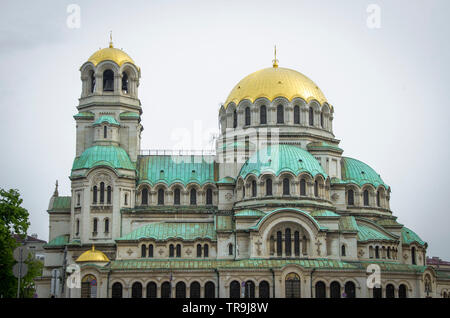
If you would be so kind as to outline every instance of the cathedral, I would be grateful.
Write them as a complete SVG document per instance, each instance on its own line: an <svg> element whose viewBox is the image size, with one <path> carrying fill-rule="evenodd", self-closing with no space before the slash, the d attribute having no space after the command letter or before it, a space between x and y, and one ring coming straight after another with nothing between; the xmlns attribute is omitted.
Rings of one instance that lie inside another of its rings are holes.
<svg viewBox="0 0 450 318"><path fill-rule="evenodd" d="M213 151L162 150L141 150L141 140L143 107L139 99L140 69L129 55L113 46L112 40L108 47L97 51L81 66L81 94L74 119L76 128L75 156L70 174L71 196L59 196L57 185L49 204L49 241L45 246L45 264L43 275L35 280L38 297L80 298L389 298L440 297L450 294L450 274L426 265L427 244L414 231L398 221L390 208L391 188L373 168L355 158L345 157L333 132L335 108L312 80L296 70L280 67L276 55L271 65L249 75L238 82L218 111L219 131Z"/></svg>

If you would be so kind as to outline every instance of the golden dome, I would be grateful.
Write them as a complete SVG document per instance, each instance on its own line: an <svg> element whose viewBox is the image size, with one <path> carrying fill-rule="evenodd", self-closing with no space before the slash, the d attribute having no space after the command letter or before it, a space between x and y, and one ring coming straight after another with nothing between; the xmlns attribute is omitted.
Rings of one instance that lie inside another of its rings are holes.
<svg viewBox="0 0 450 318"><path fill-rule="evenodd" d="M226 100L225 109L230 102L234 102L237 106L240 101L247 99L252 102L261 97L265 97L272 101L275 97L284 97L290 100L297 97L303 98L307 102L314 99L318 101L321 105L327 101L323 93L315 83L307 77L301 73L291 69L278 67L277 61L275 58L273 67L260 70L249 75L240 81L233 89Z"/></svg>
<svg viewBox="0 0 450 318"><path fill-rule="evenodd" d="M91 250L86 251L79 256L76 261L77 262L109 262L108 258L103 252L95 250L95 246L93 245Z"/></svg>
<svg viewBox="0 0 450 318"><path fill-rule="evenodd" d="M117 65L122 66L122 64L127 63L135 64L131 57L122 50L113 47L113 45L111 41L110 44L108 48L101 49L95 52L88 60L88 62L92 62L95 66L101 62L104 61L109 60L115 62Z"/></svg>

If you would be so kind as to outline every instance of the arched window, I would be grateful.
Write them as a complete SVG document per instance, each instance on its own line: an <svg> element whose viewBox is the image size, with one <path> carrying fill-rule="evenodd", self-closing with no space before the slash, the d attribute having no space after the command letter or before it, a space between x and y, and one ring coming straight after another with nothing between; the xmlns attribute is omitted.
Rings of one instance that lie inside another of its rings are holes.
<svg viewBox="0 0 450 318"><path fill-rule="evenodd" d="M111 186L108 186L107 189L107 204L111 204L112 189Z"/></svg>
<svg viewBox="0 0 450 318"><path fill-rule="evenodd" d="M215 284L212 282L207 282L205 285L205 298L215 298Z"/></svg>
<svg viewBox="0 0 450 318"><path fill-rule="evenodd" d="M279 231L277 233L277 256L282 256L282 233L283 232Z"/></svg>
<svg viewBox="0 0 450 318"><path fill-rule="evenodd" d="M407 290L406 285L402 284L399 287L399 298L407 298Z"/></svg>
<svg viewBox="0 0 450 318"><path fill-rule="evenodd" d="M181 245L179 244L177 244L176 249L176 257L181 257Z"/></svg>
<svg viewBox="0 0 450 318"><path fill-rule="evenodd" d="M314 111L312 107L310 107L309 110L309 124L310 126L314 126Z"/></svg>
<svg viewBox="0 0 450 318"><path fill-rule="evenodd" d="M123 290L122 285L120 282L115 282L112 286L112 298L122 298L123 294Z"/></svg>
<svg viewBox="0 0 450 318"><path fill-rule="evenodd" d="M306 196L306 181L305 179L301 179L300 182L300 195L305 196Z"/></svg>
<svg viewBox="0 0 450 318"><path fill-rule="evenodd" d="M355 284L353 282L349 281L345 284L344 288L346 297L347 298L355 298L356 296L356 291Z"/></svg>
<svg viewBox="0 0 450 318"><path fill-rule="evenodd" d="M104 231L105 233L109 233L109 220L107 217L104 221Z"/></svg>
<svg viewBox="0 0 450 318"><path fill-rule="evenodd" d="M324 128L323 113L320 113L320 123L322 128Z"/></svg>
<svg viewBox="0 0 450 318"><path fill-rule="evenodd" d="M208 205L212 205L213 203L213 196L212 189L210 188L208 188L206 192L206 204Z"/></svg>
<svg viewBox="0 0 450 318"><path fill-rule="evenodd" d="M319 196L318 182L317 179L314 183L314 196L317 197Z"/></svg>
<svg viewBox="0 0 450 318"><path fill-rule="evenodd" d="M347 197L348 205L354 205L354 191L351 189L350 188L347 192Z"/></svg>
<svg viewBox="0 0 450 318"><path fill-rule="evenodd" d="M87 275L85 276L84 276L81 282L81 298L96 298L97 296L97 281L95 276L91 275Z"/></svg>
<svg viewBox="0 0 450 318"><path fill-rule="evenodd" d="M300 277L295 273L291 273L286 276L285 283L285 294L286 298L300 298L301 295L300 290Z"/></svg>
<svg viewBox="0 0 450 318"><path fill-rule="evenodd" d="M112 70L105 70L103 73L103 91L114 91L114 74Z"/></svg>
<svg viewBox="0 0 450 318"><path fill-rule="evenodd" d="M251 124L251 114L250 109L251 108L247 107L245 109L245 125L247 126Z"/></svg>
<svg viewBox="0 0 450 318"><path fill-rule="evenodd" d="M190 190L190 204L192 205L196 205L197 203L197 195L196 188L195 190L194 188Z"/></svg>
<svg viewBox="0 0 450 318"><path fill-rule="evenodd" d="M146 297L149 298L156 298L157 296L157 286L155 282L150 282L147 284L146 291L147 289Z"/></svg>
<svg viewBox="0 0 450 318"><path fill-rule="evenodd" d="M96 233L97 233L97 225L98 221L97 218L94 218L93 221L93 232Z"/></svg>
<svg viewBox="0 0 450 318"><path fill-rule="evenodd" d="M295 105L297 106L294 106L294 124L300 124L300 110L299 106Z"/></svg>
<svg viewBox="0 0 450 318"><path fill-rule="evenodd" d="M107 126L106 125L102 128L105 128L103 129L104 131L104 139L108 138L107 137Z"/></svg>
<svg viewBox="0 0 450 318"><path fill-rule="evenodd" d="M380 191L377 191L376 201L377 205L377 207L380 207L381 205L380 195Z"/></svg>
<svg viewBox="0 0 450 318"><path fill-rule="evenodd" d="M272 196L272 181L269 177L266 181L266 195L268 196Z"/></svg>
<svg viewBox="0 0 450 318"><path fill-rule="evenodd" d="M341 287L339 282L335 281L330 284L330 298L341 298Z"/></svg>
<svg viewBox="0 0 450 318"><path fill-rule="evenodd" d="M378 259L380 258L379 250L379 246L376 246L375 249L375 258Z"/></svg>
<svg viewBox="0 0 450 318"><path fill-rule="evenodd" d="M315 298L326 298L326 287L324 282L320 281L315 284Z"/></svg>
<svg viewBox="0 0 450 318"><path fill-rule="evenodd" d="M268 282L266 281L261 281L259 284L259 298L270 298L270 287Z"/></svg>
<svg viewBox="0 0 450 318"><path fill-rule="evenodd" d="M390 253L391 249L389 246L387 249L387 258L390 259L391 257L391 251Z"/></svg>
<svg viewBox="0 0 450 318"><path fill-rule="evenodd" d="M395 298L395 289L393 285L392 284L388 284L386 287L386 298Z"/></svg>
<svg viewBox="0 0 450 318"><path fill-rule="evenodd" d="M176 205L180 205L180 189L178 188L177 187L174 191L174 204Z"/></svg>
<svg viewBox="0 0 450 318"><path fill-rule="evenodd" d="M380 287L374 287L373 290L373 298L382 298L382 288Z"/></svg>
<svg viewBox="0 0 450 318"><path fill-rule="evenodd" d="M162 188L158 189L158 205L164 205L164 190L165 189Z"/></svg>
<svg viewBox="0 0 450 318"><path fill-rule="evenodd" d="M199 283L197 282L192 282L190 286L190 298L200 298L200 289L201 287Z"/></svg>
<svg viewBox="0 0 450 318"><path fill-rule="evenodd" d="M161 298L170 298L171 294L171 286L170 282L164 282L161 286Z"/></svg>
<svg viewBox="0 0 450 318"><path fill-rule="evenodd" d="M412 264L415 265L416 265L416 251L415 247L412 247L411 250L411 256Z"/></svg>
<svg viewBox="0 0 450 318"><path fill-rule="evenodd" d="M144 245L141 245L141 258L145 258L146 256L146 245L142 244Z"/></svg>
<svg viewBox="0 0 450 318"><path fill-rule="evenodd" d="M240 283L237 281L232 281L230 285L230 298L240 298L240 294L241 292L240 287Z"/></svg>
<svg viewBox="0 0 450 318"><path fill-rule="evenodd" d="M147 188L143 188L141 192L141 201L142 205L147 205L148 203L148 190Z"/></svg>
<svg viewBox="0 0 450 318"><path fill-rule="evenodd" d="M184 282L178 282L175 287L175 297L178 298L186 298L186 286Z"/></svg>
<svg viewBox="0 0 450 318"><path fill-rule="evenodd" d="M104 182L101 182L100 185L100 203L103 204L104 202L104 194L105 186Z"/></svg>
<svg viewBox="0 0 450 318"><path fill-rule="evenodd" d="M363 200L364 206L369 206L369 193L367 189L365 191L364 189L363 196Z"/></svg>
<svg viewBox="0 0 450 318"><path fill-rule="evenodd" d="M96 79L95 80L95 75L94 71L90 71L90 84L91 84L90 88L90 92L93 93L95 89Z"/></svg>
<svg viewBox="0 0 450 318"><path fill-rule="evenodd" d="M346 256L346 249L345 245L342 245L341 248L341 256Z"/></svg>
<svg viewBox="0 0 450 318"><path fill-rule="evenodd" d="M78 236L79 235L80 223L79 219L77 219L76 222L76 235Z"/></svg>
<svg viewBox="0 0 450 318"><path fill-rule="evenodd" d="M296 231L294 233L294 252L295 256L300 256L300 240L299 233L300 232Z"/></svg>
<svg viewBox="0 0 450 318"><path fill-rule="evenodd" d="M231 242L228 246L228 255L231 256L233 255L233 245Z"/></svg>
<svg viewBox="0 0 450 318"><path fill-rule="evenodd" d="M285 255L287 256L291 256L291 231L288 227L285 231Z"/></svg>
<svg viewBox="0 0 450 318"><path fill-rule="evenodd" d="M284 178L283 181L283 195L290 195L290 185L289 178Z"/></svg>
<svg viewBox="0 0 450 318"><path fill-rule="evenodd" d="M134 282L132 286L132 298L142 298L142 284L139 282Z"/></svg>
<svg viewBox="0 0 450 318"><path fill-rule="evenodd" d="M202 248L201 244L198 244L197 247L197 257L202 257Z"/></svg>
<svg viewBox="0 0 450 318"><path fill-rule="evenodd" d="M233 112L233 128L237 128L237 113L235 109Z"/></svg>
<svg viewBox="0 0 450 318"><path fill-rule="evenodd" d="M267 124L267 110L265 105L263 105L262 107L261 105L260 112L260 124Z"/></svg>
<svg viewBox="0 0 450 318"><path fill-rule="evenodd" d="M97 186L94 186L93 189L93 203L96 204L97 202Z"/></svg>
<svg viewBox="0 0 450 318"><path fill-rule="evenodd" d="M247 185L243 184L242 187L242 194L243 200L245 197L245 186Z"/></svg>
<svg viewBox="0 0 450 318"><path fill-rule="evenodd" d="M154 256L154 248L152 244L150 244L148 248L148 257L153 258Z"/></svg>
<svg viewBox="0 0 450 318"><path fill-rule="evenodd" d="M252 184L251 182L252 188L252 197L256 197L257 195L257 184L255 180L252 180Z"/></svg>
<svg viewBox="0 0 450 318"><path fill-rule="evenodd" d="M204 246L204 255L205 259L207 257L209 257L209 247L206 243Z"/></svg>
<svg viewBox="0 0 450 318"><path fill-rule="evenodd" d="M253 281L246 281L244 287L244 298L255 298L255 285Z"/></svg>
<svg viewBox="0 0 450 318"><path fill-rule="evenodd" d="M280 124L284 123L284 109L282 105L281 104L277 106L277 123Z"/></svg>
<svg viewBox="0 0 450 318"><path fill-rule="evenodd" d="M128 84L129 80L128 82L128 76L126 72L123 72L122 79L122 91L124 94L128 94L129 93Z"/></svg>
<svg viewBox="0 0 450 318"><path fill-rule="evenodd" d="M174 250L175 248L173 244L170 244L169 247L169 257L174 257Z"/></svg>

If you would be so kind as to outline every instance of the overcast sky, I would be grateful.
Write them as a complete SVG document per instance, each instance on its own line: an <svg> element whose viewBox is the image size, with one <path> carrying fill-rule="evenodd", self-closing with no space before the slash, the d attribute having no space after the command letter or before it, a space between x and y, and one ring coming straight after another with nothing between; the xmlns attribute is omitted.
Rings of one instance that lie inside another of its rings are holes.
<svg viewBox="0 0 450 318"><path fill-rule="evenodd" d="M392 188L391 207L399 222L415 230L429 245L427 254L450 260L450 212L448 207L449 189L449 90L450 76L449 59L450 1L348 1L210 1L15 1L3 1L0 16L0 108L1 155L0 160L0 188L18 188L31 215L29 234L36 233L43 239L48 239L48 202L54 190L54 181L59 179L59 195L70 195L70 182L68 178L75 154L75 122L73 118L81 91L79 68L95 50L108 46L110 29L116 47L123 48L141 68L140 97L143 109L142 149L171 148L179 142L173 137L183 129L194 135L194 127L201 126L205 136L193 137L192 147L208 147L208 131L218 131L218 109L236 83L251 72L270 66L276 43L280 66L295 69L310 77L321 89L335 109L334 132L345 155L359 159L373 167ZM70 3L80 5L80 28L69 28L67 8ZM380 10L380 28L369 28L367 21L373 11L367 12L369 4L376 4Z"/></svg>

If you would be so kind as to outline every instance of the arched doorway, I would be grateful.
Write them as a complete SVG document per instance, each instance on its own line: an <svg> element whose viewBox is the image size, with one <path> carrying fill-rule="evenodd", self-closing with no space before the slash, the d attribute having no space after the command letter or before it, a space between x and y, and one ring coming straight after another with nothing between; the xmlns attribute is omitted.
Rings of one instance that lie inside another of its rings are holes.
<svg viewBox="0 0 450 318"><path fill-rule="evenodd" d="M244 288L245 288L244 292L245 298L255 298L255 286L254 282L250 281L247 281L245 284Z"/></svg>
<svg viewBox="0 0 450 318"><path fill-rule="evenodd" d="M183 282L178 282L175 287L175 297L178 298L186 298L186 284Z"/></svg>
<svg viewBox="0 0 450 318"><path fill-rule="evenodd" d="M215 284L212 282L207 282L205 285L205 298L215 298Z"/></svg>
<svg viewBox="0 0 450 318"><path fill-rule="evenodd" d="M261 281L259 285L259 298L270 298L270 287L268 282L266 281Z"/></svg>
<svg viewBox="0 0 450 318"><path fill-rule="evenodd" d="M192 282L190 286L190 298L200 298L200 284L197 282Z"/></svg>
<svg viewBox="0 0 450 318"><path fill-rule="evenodd" d="M356 291L355 284L353 282L349 281L345 284L344 290L345 289L346 298L356 298Z"/></svg>
<svg viewBox="0 0 450 318"><path fill-rule="evenodd" d="M399 287L399 298L407 298L407 290L406 285L402 284Z"/></svg>
<svg viewBox="0 0 450 318"><path fill-rule="evenodd" d="M326 287L324 282L320 281L316 283L315 288L315 297L318 298L326 298Z"/></svg>
<svg viewBox="0 0 450 318"><path fill-rule="evenodd" d="M230 285L230 298L240 298L240 283L237 281L232 281Z"/></svg>
<svg viewBox="0 0 450 318"><path fill-rule="evenodd" d="M380 287L374 287L373 290L373 298L382 298L382 288Z"/></svg>
<svg viewBox="0 0 450 318"><path fill-rule="evenodd" d="M94 275L87 275L83 277L81 284L81 298L96 298L97 296L97 281Z"/></svg>
<svg viewBox="0 0 450 318"><path fill-rule="evenodd" d="M123 296L123 294L122 289L123 291L122 284L119 282L117 282L112 285L112 298L122 298Z"/></svg>
<svg viewBox="0 0 450 318"><path fill-rule="evenodd" d="M132 286L132 298L142 298L142 284L139 282L134 282Z"/></svg>
<svg viewBox="0 0 450 318"><path fill-rule="evenodd" d="M157 296L157 286L155 282L149 282L147 285L146 289L147 289L146 297L149 298L156 298Z"/></svg>
<svg viewBox="0 0 450 318"><path fill-rule="evenodd" d="M386 298L395 298L395 289L393 285L392 284L388 284L386 287Z"/></svg>
<svg viewBox="0 0 450 318"><path fill-rule="evenodd" d="M288 298L300 298L301 295L300 290L300 276L295 273L291 273L286 276L285 283L285 297Z"/></svg>
<svg viewBox="0 0 450 318"><path fill-rule="evenodd" d="M164 282L161 286L161 298L170 298L171 296L171 286L170 282Z"/></svg>
<svg viewBox="0 0 450 318"><path fill-rule="evenodd" d="M339 282L335 281L330 284L330 297L333 298L341 298L341 287Z"/></svg>

